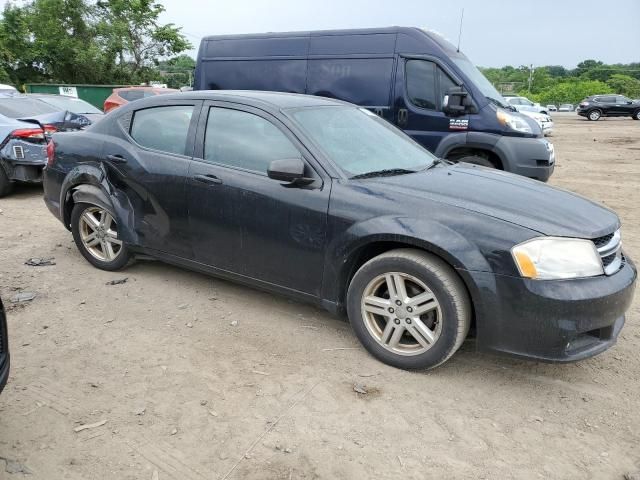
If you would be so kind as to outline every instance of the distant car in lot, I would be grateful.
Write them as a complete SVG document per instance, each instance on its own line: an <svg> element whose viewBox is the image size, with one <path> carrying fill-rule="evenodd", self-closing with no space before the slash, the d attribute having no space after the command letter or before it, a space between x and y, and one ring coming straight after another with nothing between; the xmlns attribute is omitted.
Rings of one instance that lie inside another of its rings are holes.
<svg viewBox="0 0 640 480"><path fill-rule="evenodd" d="M509 96L505 97L506 101L518 111L521 112L530 112L541 113L546 115L549 109L531 101L525 97L517 96Z"/></svg>
<svg viewBox="0 0 640 480"><path fill-rule="evenodd" d="M573 112L574 110L574 106L571 104L561 104L558 110L560 112Z"/></svg>
<svg viewBox="0 0 640 480"><path fill-rule="evenodd" d="M86 117L93 123L101 119L105 115L102 111L84 100L68 96L49 94L27 94L30 98L35 98L59 110L66 111Z"/></svg>
<svg viewBox="0 0 640 480"><path fill-rule="evenodd" d="M17 89L14 87L10 85L2 84L0 84L0 93L18 93Z"/></svg>
<svg viewBox="0 0 640 480"><path fill-rule="evenodd" d="M547 136L552 134L554 125L552 118L547 114L540 113L527 111L520 112L520 113L534 119L538 124L543 132L544 135Z"/></svg>
<svg viewBox="0 0 640 480"><path fill-rule="evenodd" d="M114 89L112 94L104 101L104 113L107 113L118 107L133 101L157 95L169 94L178 92L178 90L168 88L152 87L144 87L127 87Z"/></svg>
<svg viewBox="0 0 640 480"><path fill-rule="evenodd" d="M10 365L10 360L8 338L8 331L5 311L1 297L0 299L0 393L4 388L8 380Z"/></svg>
<svg viewBox="0 0 640 480"><path fill-rule="evenodd" d="M547 110L550 112L554 112L558 110L556 106L557 105L549 104L551 105L547 105Z"/></svg>
<svg viewBox="0 0 640 480"><path fill-rule="evenodd" d="M37 98L20 94L0 94L0 197L5 196L10 193L15 182L38 183L42 182L42 172L47 160L47 138L55 131L79 130L91 124L86 117L68 112L43 102Z"/></svg>
<svg viewBox="0 0 640 480"><path fill-rule="evenodd" d="M227 278L314 303L336 313L346 311L356 335L369 352L385 363L402 368L432 368L444 362L459 348L473 323L478 347L546 361L572 361L596 355L615 343L633 296L637 270L621 249L620 220L614 212L582 197L522 177L475 165L440 160L399 130L366 108L327 98L281 93L249 91L199 91L143 99L122 107L82 133L54 134L55 153L45 172L45 204L70 231L81 254L95 267L111 271L123 268L140 253L184 267Z"/></svg>
<svg viewBox="0 0 640 480"><path fill-rule="evenodd" d="M640 102L632 100L622 95L595 95L585 98L579 105L577 111L578 115L585 117L592 121L596 121L603 117L614 117L627 116L640 121Z"/></svg>

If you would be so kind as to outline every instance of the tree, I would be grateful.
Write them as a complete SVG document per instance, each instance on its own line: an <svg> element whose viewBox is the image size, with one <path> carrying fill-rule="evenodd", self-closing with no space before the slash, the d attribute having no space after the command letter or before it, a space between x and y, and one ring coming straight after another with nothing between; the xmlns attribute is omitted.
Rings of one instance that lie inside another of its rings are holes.
<svg viewBox="0 0 640 480"><path fill-rule="evenodd" d="M162 5L151 0L101 0L96 4L100 20L98 26L99 33L105 38L107 51L117 60L118 66L121 70L129 69L133 77L144 76L144 71L153 67L159 58L177 54L189 49L191 45L177 27L173 24L160 25L158 21L159 15L165 10Z"/></svg>
<svg viewBox="0 0 640 480"><path fill-rule="evenodd" d="M613 92L627 96L631 98L640 98L640 80L634 78L630 76L621 74L613 74L606 82Z"/></svg>

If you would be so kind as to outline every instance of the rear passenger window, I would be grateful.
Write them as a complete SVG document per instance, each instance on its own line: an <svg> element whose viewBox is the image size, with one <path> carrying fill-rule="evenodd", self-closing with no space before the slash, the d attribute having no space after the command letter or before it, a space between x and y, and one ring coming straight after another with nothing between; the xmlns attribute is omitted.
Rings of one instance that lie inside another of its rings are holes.
<svg viewBox="0 0 640 480"><path fill-rule="evenodd" d="M142 146L164 152L185 155L189 128L194 106L181 106L174 106L154 107L136 111L133 117L130 132L131 137Z"/></svg>
<svg viewBox="0 0 640 480"><path fill-rule="evenodd" d="M435 110L437 108L436 91L436 67L434 63L428 61L418 60L409 60L406 64L406 75L407 91L410 101L415 105L422 108Z"/></svg>
<svg viewBox="0 0 640 480"><path fill-rule="evenodd" d="M209 111L205 136L204 155L204 160L214 163L237 167L265 174L272 160L301 158L301 154L289 139L273 124L260 116L241 111L222 108L212 107Z"/></svg>

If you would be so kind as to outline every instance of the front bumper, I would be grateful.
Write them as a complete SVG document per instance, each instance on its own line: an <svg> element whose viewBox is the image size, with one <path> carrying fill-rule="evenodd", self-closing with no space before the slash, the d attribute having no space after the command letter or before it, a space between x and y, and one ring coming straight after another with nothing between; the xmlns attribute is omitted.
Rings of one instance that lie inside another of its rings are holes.
<svg viewBox="0 0 640 480"><path fill-rule="evenodd" d="M537 179L546 182L550 177L554 171L556 159L553 144L544 138L527 138L521 137L501 136L495 146L505 164L503 170L531 178Z"/></svg>
<svg viewBox="0 0 640 480"><path fill-rule="evenodd" d="M481 272L469 272L479 288L479 301L475 301L477 324L477 344L479 349L491 350L539 361L560 362L576 361L599 354L614 345L625 320L625 314L632 302L637 274L636 268L627 256L621 270L610 276L552 281L539 281Z"/></svg>

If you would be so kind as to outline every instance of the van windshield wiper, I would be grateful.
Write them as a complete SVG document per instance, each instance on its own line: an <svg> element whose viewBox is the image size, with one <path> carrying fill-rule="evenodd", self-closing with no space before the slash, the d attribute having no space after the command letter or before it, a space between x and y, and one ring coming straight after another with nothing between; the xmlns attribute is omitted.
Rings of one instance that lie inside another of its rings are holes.
<svg viewBox="0 0 640 480"><path fill-rule="evenodd" d="M499 107L516 111L515 110L511 105L504 104L504 103L492 97L486 96L487 99L492 103Z"/></svg>
<svg viewBox="0 0 640 480"><path fill-rule="evenodd" d="M352 176L351 179L360 179L387 176L401 175L404 174L416 173L416 171L407 169L397 168L392 169L386 169L375 171L368 172Z"/></svg>

